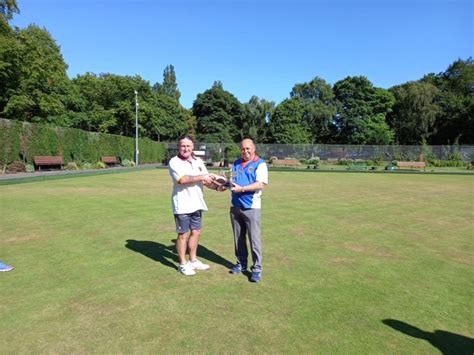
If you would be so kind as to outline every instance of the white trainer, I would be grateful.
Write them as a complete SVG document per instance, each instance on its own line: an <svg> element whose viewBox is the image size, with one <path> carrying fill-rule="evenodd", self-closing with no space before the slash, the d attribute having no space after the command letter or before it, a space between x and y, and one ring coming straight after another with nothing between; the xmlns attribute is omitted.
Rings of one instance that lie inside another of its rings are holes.
<svg viewBox="0 0 474 355"><path fill-rule="evenodd" d="M210 268L211 267L207 264L202 263L202 262L197 259L193 261L189 261L188 263L194 271L195 270L206 270Z"/></svg>
<svg viewBox="0 0 474 355"><path fill-rule="evenodd" d="M186 276L191 276L196 274L196 273L193 268L188 263L182 265L180 264L177 271Z"/></svg>

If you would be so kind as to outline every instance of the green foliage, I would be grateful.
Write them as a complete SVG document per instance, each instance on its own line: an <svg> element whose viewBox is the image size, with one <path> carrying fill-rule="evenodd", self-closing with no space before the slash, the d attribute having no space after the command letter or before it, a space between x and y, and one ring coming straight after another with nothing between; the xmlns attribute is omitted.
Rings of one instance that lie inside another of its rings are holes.
<svg viewBox="0 0 474 355"><path fill-rule="evenodd" d="M135 165L134 162L128 159L124 159L122 160L120 165L124 167L131 167Z"/></svg>
<svg viewBox="0 0 474 355"><path fill-rule="evenodd" d="M391 125L395 130L398 143L403 144L418 144L423 140L427 140L433 132L433 128L437 117L441 109L435 100L440 91L434 85L424 82L410 82L391 89L396 98L396 102L389 120Z"/></svg>
<svg viewBox="0 0 474 355"><path fill-rule="evenodd" d="M305 121L305 115L304 100L301 98L295 98L291 99L286 99L276 107L270 123L271 138L274 143L285 144L303 144L312 142L312 137L311 128L307 121Z"/></svg>
<svg viewBox="0 0 474 355"><path fill-rule="evenodd" d="M303 120L308 124L312 133L312 142L326 142L330 141L331 137L334 133L336 129L333 123L333 119L336 114L336 107L334 94L331 86L324 80L318 77L317 77L308 83L296 84L289 95L293 98L300 98L303 100L304 112Z"/></svg>
<svg viewBox="0 0 474 355"><path fill-rule="evenodd" d="M74 162L68 162L64 168L66 169L64 170L77 170L79 169L78 165Z"/></svg>
<svg viewBox="0 0 474 355"><path fill-rule="evenodd" d="M92 166L96 169L105 169L106 167L105 163L104 163L100 161L97 162Z"/></svg>
<svg viewBox="0 0 474 355"><path fill-rule="evenodd" d="M252 96L249 101L243 105L244 114L242 120L242 124L241 129L242 133L242 137L249 137L253 139L257 142L263 143L269 141L269 127L267 119L273 115L275 105L274 102L267 101L263 99L260 99L256 96Z"/></svg>
<svg viewBox="0 0 474 355"><path fill-rule="evenodd" d="M17 39L17 35L15 31L7 25L5 24L6 27L4 32L0 27L0 111L2 113L13 92L18 88L21 77L22 46ZM1 18L0 20L0 26L2 23Z"/></svg>
<svg viewBox="0 0 474 355"><path fill-rule="evenodd" d="M435 125L431 143L438 144L448 144L452 143L471 144L474 142L474 62L471 57L466 60L458 60L451 64L446 71L435 76L427 77L422 80L430 82L438 88L439 92L436 100L440 108Z"/></svg>
<svg viewBox="0 0 474 355"><path fill-rule="evenodd" d="M211 158L213 162L219 162L221 160L221 156L219 152L218 151L214 151L212 154L212 158Z"/></svg>
<svg viewBox="0 0 474 355"><path fill-rule="evenodd" d="M357 130L354 134L352 138L354 142L357 142L357 144L378 145L388 145L393 143L395 133L389 126L386 122L384 114L379 113L373 116L367 117L366 119L359 121L360 124Z"/></svg>
<svg viewBox="0 0 474 355"><path fill-rule="evenodd" d="M32 173L36 170L35 169L33 164L26 164L25 166L26 172L31 173Z"/></svg>
<svg viewBox="0 0 474 355"><path fill-rule="evenodd" d="M151 131L157 132L159 140L170 141L176 140L180 136L187 133L189 130L188 120L189 112L186 110L172 97L161 94L156 96L155 106L156 110L156 114L152 119L148 120L152 125Z"/></svg>
<svg viewBox="0 0 474 355"><path fill-rule="evenodd" d="M357 159L344 158L340 158L339 160L338 158L338 165L347 165L345 166L352 165L357 165L364 166L373 165L373 162L369 160Z"/></svg>
<svg viewBox="0 0 474 355"><path fill-rule="evenodd" d="M37 116L39 121L50 115L58 115L66 112L65 100L68 94L69 82L66 72L67 66L60 52L60 48L46 30L30 24L26 29L21 30L16 33L15 55L8 58L7 64L19 66L12 75L16 87L11 87L3 112L7 118L29 120Z"/></svg>
<svg viewBox="0 0 474 355"><path fill-rule="evenodd" d="M393 94L384 89L375 87L366 77L360 76L358 77L348 77L336 83L333 88L338 107L338 111L335 120L337 131L337 142L347 144L387 144L393 142L393 134L386 122L386 116L390 113L395 102Z"/></svg>
<svg viewBox="0 0 474 355"><path fill-rule="evenodd" d="M16 0L1 0L0 3L0 21L7 21L12 19L14 13L20 13L20 11Z"/></svg>
<svg viewBox="0 0 474 355"><path fill-rule="evenodd" d="M422 142L421 151L421 155L419 159L428 163L428 164L432 164L433 161L436 160L436 156L433 152L431 148L427 143L425 139L423 139Z"/></svg>
<svg viewBox="0 0 474 355"><path fill-rule="evenodd" d="M315 157L310 159L304 159L299 161L303 164L312 165L314 165L314 167L318 167L320 164L320 159L319 157Z"/></svg>
<svg viewBox="0 0 474 355"><path fill-rule="evenodd" d="M461 160L443 160L433 159L429 161L429 166L438 167L468 167L469 165L469 163L464 162Z"/></svg>
<svg viewBox="0 0 474 355"><path fill-rule="evenodd" d="M474 140L474 63L472 58L455 60L444 72L437 74L430 73L419 81L405 83L388 90L376 87L364 76L348 77L331 86L324 79L317 77L308 82L294 84L290 94L291 105L284 101L277 105L254 96L244 105L217 80L210 90L198 94L191 110L186 110L179 102L180 97L174 65L167 65L163 73L163 83L152 86L139 76L122 76L109 73L100 74L86 73L70 80L67 75L67 65L56 42L47 30L34 25L21 29L11 26L8 22L19 9L16 0L1 0L0 6L0 116L11 119L134 137L136 112L134 90L138 91L138 106L139 136L159 141L174 141L182 133L193 133L200 141L212 143L238 142L245 137L250 137L261 143L329 143L358 144L418 144L423 139L432 144L472 144ZM85 160L94 154L84 153Z"/></svg>
<svg viewBox="0 0 474 355"><path fill-rule="evenodd" d="M157 83L153 86L153 90L159 95L164 95L169 97L178 102L180 98L181 94L178 88L175 71L173 65L168 65L165 69L163 73L163 83L161 84Z"/></svg>
<svg viewBox="0 0 474 355"><path fill-rule="evenodd" d="M15 160L21 159L26 163L32 163L35 155L62 155L66 164L72 161L79 163L100 161L101 156L112 155L122 160L134 156L135 142L133 138L102 133L87 132L77 129L56 127L56 128L45 125L0 119L0 166L5 165ZM139 139L140 163L154 163L161 162L165 156L166 144L155 142L146 138Z"/></svg>
<svg viewBox="0 0 474 355"><path fill-rule="evenodd" d="M227 144L224 149L225 157L229 162L232 162L241 157L241 151L239 145L235 144Z"/></svg>
<svg viewBox="0 0 474 355"><path fill-rule="evenodd" d="M338 159L338 165L348 165L353 163L355 161L352 159L345 158L342 158Z"/></svg>
<svg viewBox="0 0 474 355"><path fill-rule="evenodd" d="M194 102L192 109L193 113L197 120L197 124L198 140L209 143L226 143L236 141L240 141L242 134L241 130L243 118L243 106L234 95L224 90L221 82L216 82L211 89L206 90L203 94L198 94L197 98Z"/></svg>

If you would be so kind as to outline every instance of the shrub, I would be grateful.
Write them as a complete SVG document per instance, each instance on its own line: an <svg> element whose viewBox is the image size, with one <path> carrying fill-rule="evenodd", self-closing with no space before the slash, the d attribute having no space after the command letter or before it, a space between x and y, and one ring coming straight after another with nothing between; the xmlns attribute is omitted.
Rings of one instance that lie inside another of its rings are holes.
<svg viewBox="0 0 474 355"><path fill-rule="evenodd" d="M340 158L339 160L338 158L338 163L336 164L341 165L347 165L355 163L353 159L345 158Z"/></svg>
<svg viewBox="0 0 474 355"><path fill-rule="evenodd" d="M462 161L458 160L430 160L429 165L435 167L464 167L468 165L468 164Z"/></svg>
<svg viewBox="0 0 474 355"><path fill-rule="evenodd" d="M218 151L214 151L212 155L212 160L213 162L217 162L221 161L221 156Z"/></svg>
<svg viewBox="0 0 474 355"><path fill-rule="evenodd" d="M0 117L0 168L16 160L21 156L24 162L31 163L35 155L62 155L66 163L70 161L80 162L97 161L102 155L114 155L118 157L130 156L134 151L134 138L103 133L89 132L73 128L54 127L37 123L33 123L2 119ZM140 150L140 161L144 163L153 163L160 162L165 156L166 144L162 142L156 142L146 138L139 138Z"/></svg>
<svg viewBox="0 0 474 355"><path fill-rule="evenodd" d="M26 172L31 173L35 172L35 169L33 164L26 164L25 167L26 168Z"/></svg>
<svg viewBox="0 0 474 355"><path fill-rule="evenodd" d="M93 169L93 164L88 162L84 162L82 165L82 169L89 170L89 169Z"/></svg>
<svg viewBox="0 0 474 355"><path fill-rule="evenodd" d="M100 161L99 161L94 164L94 168L99 169L105 169L106 167L105 163L104 163Z"/></svg>
<svg viewBox="0 0 474 355"><path fill-rule="evenodd" d="M9 173L17 173L26 172L26 168L24 163L20 161L15 161L13 162L7 166L6 172Z"/></svg>
<svg viewBox="0 0 474 355"><path fill-rule="evenodd" d="M135 163L132 161L128 159L124 159L122 160L120 165L124 167L131 167L135 166Z"/></svg>
<svg viewBox="0 0 474 355"><path fill-rule="evenodd" d="M66 170L77 170L79 169L76 163L74 162L69 162L65 167Z"/></svg>
<svg viewBox="0 0 474 355"><path fill-rule="evenodd" d="M318 157L314 157L314 158L307 160L307 163L306 164L310 165L319 166L320 164L320 158Z"/></svg>
<svg viewBox="0 0 474 355"><path fill-rule="evenodd" d="M241 157L241 152L240 147L236 144L229 144L225 146L224 151L225 156L228 161L232 162Z"/></svg>

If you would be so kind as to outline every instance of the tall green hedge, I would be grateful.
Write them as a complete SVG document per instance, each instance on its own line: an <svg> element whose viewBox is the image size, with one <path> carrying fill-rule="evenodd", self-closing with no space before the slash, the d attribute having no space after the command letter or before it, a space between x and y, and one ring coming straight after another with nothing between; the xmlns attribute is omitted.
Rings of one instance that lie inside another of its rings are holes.
<svg viewBox="0 0 474 355"><path fill-rule="evenodd" d="M73 161L79 163L88 162L93 163L99 161L102 156L116 156L121 160L125 159L134 160L135 138L101 133L91 132L70 128L55 127L19 121L0 119L0 167L17 160L27 163L33 163L33 157L39 155L62 155L66 164ZM147 138L139 138L139 163L159 163L165 158L166 144L153 141Z"/></svg>

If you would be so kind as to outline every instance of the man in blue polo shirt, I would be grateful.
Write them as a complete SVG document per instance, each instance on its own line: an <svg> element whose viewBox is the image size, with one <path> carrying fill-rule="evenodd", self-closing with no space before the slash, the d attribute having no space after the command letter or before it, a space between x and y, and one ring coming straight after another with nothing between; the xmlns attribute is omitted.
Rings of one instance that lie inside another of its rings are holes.
<svg viewBox="0 0 474 355"><path fill-rule="evenodd" d="M238 274L247 271L248 255L248 251L246 239L248 237L251 248L252 258L253 263L250 281L257 282L261 281L262 265L262 251L260 230L261 204L262 189L268 184L268 169L265 161L256 155L256 148L253 140L247 138L240 142L242 158L235 161L232 168L233 179L231 188L232 194L232 206L230 210L230 217L234 235L235 251L237 262L231 270L231 274Z"/></svg>

